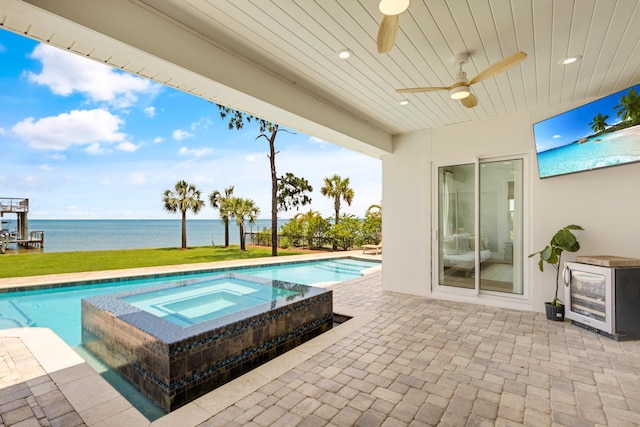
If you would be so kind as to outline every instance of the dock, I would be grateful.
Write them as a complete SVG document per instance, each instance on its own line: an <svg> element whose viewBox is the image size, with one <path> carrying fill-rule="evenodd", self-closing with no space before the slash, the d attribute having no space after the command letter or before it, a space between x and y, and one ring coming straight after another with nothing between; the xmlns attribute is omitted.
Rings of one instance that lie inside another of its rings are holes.
<svg viewBox="0 0 640 427"><path fill-rule="evenodd" d="M29 200L26 198L6 198L0 197L0 218L1 222L0 235L0 253L4 254L8 246L14 244L27 248L40 247L44 247L44 231L39 230L29 231L28 224ZM9 214L16 215L16 228L11 230L10 226L11 222L3 219Z"/></svg>

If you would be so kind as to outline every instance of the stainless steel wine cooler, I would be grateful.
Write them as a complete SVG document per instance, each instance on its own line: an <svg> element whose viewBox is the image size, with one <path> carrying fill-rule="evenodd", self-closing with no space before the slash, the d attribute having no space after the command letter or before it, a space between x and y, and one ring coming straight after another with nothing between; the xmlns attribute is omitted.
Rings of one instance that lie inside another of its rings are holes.
<svg viewBox="0 0 640 427"><path fill-rule="evenodd" d="M575 324L619 340L628 339L640 339L640 260L608 256L578 257L577 260L582 262L566 262L563 274L565 282L565 318L569 319Z"/></svg>

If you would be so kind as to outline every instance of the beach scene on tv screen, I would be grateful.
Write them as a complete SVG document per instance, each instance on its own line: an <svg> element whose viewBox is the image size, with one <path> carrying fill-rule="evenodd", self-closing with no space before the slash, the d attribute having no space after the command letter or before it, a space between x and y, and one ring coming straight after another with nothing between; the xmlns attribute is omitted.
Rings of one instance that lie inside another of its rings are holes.
<svg viewBox="0 0 640 427"><path fill-rule="evenodd" d="M640 84L639 84L535 124L534 129L539 175L543 178L640 161Z"/></svg>

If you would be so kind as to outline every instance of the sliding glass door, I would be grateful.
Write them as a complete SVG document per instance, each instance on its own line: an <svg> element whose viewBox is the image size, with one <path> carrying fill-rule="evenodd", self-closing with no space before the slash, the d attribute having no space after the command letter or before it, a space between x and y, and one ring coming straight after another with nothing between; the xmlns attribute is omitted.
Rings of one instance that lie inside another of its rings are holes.
<svg viewBox="0 0 640 427"><path fill-rule="evenodd" d="M522 252L523 220L523 158L514 159L484 160L467 164L439 166L437 175L438 195L436 256L437 260L436 287L467 293L493 292L520 295L524 292L522 278L523 256Z"/></svg>

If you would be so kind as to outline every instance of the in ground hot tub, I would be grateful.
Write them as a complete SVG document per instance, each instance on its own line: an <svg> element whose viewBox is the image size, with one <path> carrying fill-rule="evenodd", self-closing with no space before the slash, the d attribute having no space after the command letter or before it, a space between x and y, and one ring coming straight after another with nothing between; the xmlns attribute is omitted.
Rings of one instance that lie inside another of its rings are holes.
<svg viewBox="0 0 640 427"><path fill-rule="evenodd" d="M177 282L160 286L82 299L82 340L85 347L123 375L167 411L171 411L316 336L330 329L333 323L332 291L308 286L230 273L211 278Z"/></svg>

